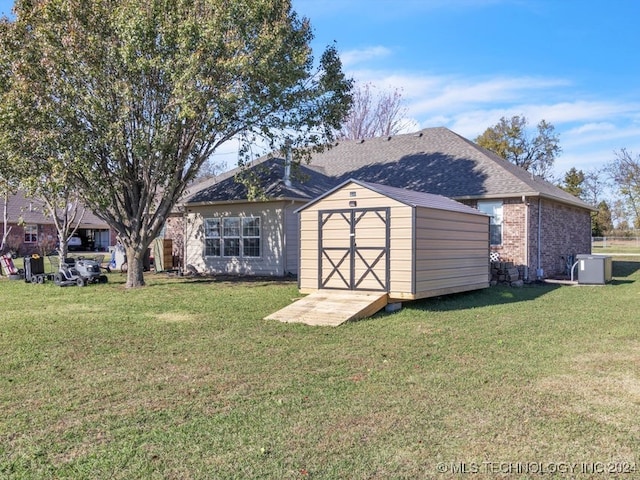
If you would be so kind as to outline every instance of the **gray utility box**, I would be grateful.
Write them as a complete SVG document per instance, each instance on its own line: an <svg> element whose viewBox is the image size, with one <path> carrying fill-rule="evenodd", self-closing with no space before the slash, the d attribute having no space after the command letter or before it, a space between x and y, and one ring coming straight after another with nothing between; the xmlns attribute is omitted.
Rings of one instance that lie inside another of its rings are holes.
<svg viewBox="0 0 640 480"><path fill-rule="evenodd" d="M604 284L612 280L612 257L604 255L579 254L576 255L578 279L578 284Z"/></svg>

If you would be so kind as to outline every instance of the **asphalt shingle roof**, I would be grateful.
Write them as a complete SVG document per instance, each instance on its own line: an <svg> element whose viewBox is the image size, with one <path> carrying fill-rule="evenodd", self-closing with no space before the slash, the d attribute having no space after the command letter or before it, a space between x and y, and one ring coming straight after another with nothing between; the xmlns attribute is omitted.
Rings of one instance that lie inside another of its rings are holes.
<svg viewBox="0 0 640 480"><path fill-rule="evenodd" d="M315 170L311 169L305 165L298 165L292 169L290 187L284 183L284 160L280 158L265 158L254 161L250 169L260 180L261 193L266 197L272 199L281 198L307 200L319 196L334 186L335 182ZM248 191L245 185L236 181L235 175L242 171L238 167L217 177L202 182L189 188L195 193L186 195L186 203L190 204L203 203L246 200Z"/></svg>
<svg viewBox="0 0 640 480"><path fill-rule="evenodd" d="M527 196L539 196L588 209L593 209L589 205L552 184L537 177L444 127L424 129L416 133L354 141L342 141L321 153L314 154L309 165L300 167L310 180L303 182L294 182L294 188L285 188L283 181L283 159L269 158L256 162L256 167L266 166L266 173L260 173L263 188L268 198L289 198L312 199L347 180L352 179L416 191L441 195L459 200L467 199L500 198ZM186 202L219 202L246 198L246 189L232 180L237 169L196 191Z"/></svg>
<svg viewBox="0 0 640 480"><path fill-rule="evenodd" d="M46 208L43 201L38 199L25 196L25 192L19 190L9 197L7 204L7 215L9 223L16 223L19 219L25 224L53 224L52 218L46 214ZM109 228L105 221L101 219L88 209L86 209L82 218L80 225L81 228L88 228L105 229ZM3 197L0 197L0 208L4 208L5 201ZM83 207L81 205L80 213Z"/></svg>

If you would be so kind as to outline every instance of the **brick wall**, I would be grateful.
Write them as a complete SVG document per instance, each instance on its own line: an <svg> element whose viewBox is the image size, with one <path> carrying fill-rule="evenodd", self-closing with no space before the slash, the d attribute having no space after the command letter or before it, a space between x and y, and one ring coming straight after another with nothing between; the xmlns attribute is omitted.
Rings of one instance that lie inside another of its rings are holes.
<svg viewBox="0 0 640 480"><path fill-rule="evenodd" d="M516 265L527 265L526 244L524 241L526 233L526 212L527 206L519 199L505 199L503 202L503 242L501 246L492 246L491 250L500 253L500 257L504 261L512 262Z"/></svg>
<svg viewBox="0 0 640 480"><path fill-rule="evenodd" d="M589 211L542 199L540 206L541 210L541 228L540 232L541 242L541 266L544 270L545 276L552 276L561 274L565 272L568 256L574 256L578 254L591 254L591 224ZM534 220L537 228L537 207Z"/></svg>
<svg viewBox="0 0 640 480"><path fill-rule="evenodd" d="M532 280L536 279L538 268L542 268L544 277L555 276L564 273L568 255L591 253L591 228L590 213L586 210L551 201L535 198L522 198L503 199L503 244L498 246L491 246L491 251L499 253L501 261L510 262L519 267L522 275ZM540 265L538 265L538 228L539 210L541 227L540 234ZM477 208L477 202L469 201L464 203Z"/></svg>
<svg viewBox="0 0 640 480"><path fill-rule="evenodd" d="M11 229L7 242L7 250L16 252L19 256L35 254L44 254L48 253L54 249L57 242L57 231L54 225L38 225L38 242L34 243L28 243L24 242L24 227L21 225L8 223ZM0 228L3 228L3 224L0 224Z"/></svg>
<svg viewBox="0 0 640 480"><path fill-rule="evenodd" d="M53 224L38 224L38 243L24 243L24 226L13 223L9 223L11 231L7 240L7 251L16 251L19 256L30 255L35 253L42 254L45 249L49 253L58 243L58 234L57 230ZM110 245L115 245L117 241L115 232L109 229L110 235ZM4 223L0 223L0 230L4 227Z"/></svg>

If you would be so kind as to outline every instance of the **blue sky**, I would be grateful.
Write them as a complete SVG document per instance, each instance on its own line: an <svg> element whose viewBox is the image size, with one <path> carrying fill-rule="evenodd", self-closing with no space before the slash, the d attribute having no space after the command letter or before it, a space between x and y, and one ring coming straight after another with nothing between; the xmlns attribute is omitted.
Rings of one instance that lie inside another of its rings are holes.
<svg viewBox="0 0 640 480"><path fill-rule="evenodd" d="M503 116L524 115L532 128L543 118L552 123L560 135L561 155L556 161L554 174L560 178L572 166L586 171L601 167L614 158L614 151L624 147L636 154L640 154L640 1L631 0L293 0L294 10L309 18L315 33L314 47L318 52L335 41L347 73L359 82L370 82L381 89L400 89L415 129L438 126L445 126L472 140Z"/></svg>
<svg viewBox="0 0 640 480"><path fill-rule="evenodd" d="M444 125L471 140L504 116L524 115L533 128L542 118L556 126L563 152L556 162L554 174L560 178L572 166L586 171L598 168L614 158L614 150L625 148L640 155L640 31L637 24L640 17L640 0L292 0L294 9L301 15L310 19L315 35L313 46L318 57L326 45L335 43L341 55L345 71L359 83L370 82L380 89L401 89L411 130ZM233 146L229 152L220 152L219 158L234 167L235 155ZM0 0L0 12L9 13L13 1Z"/></svg>

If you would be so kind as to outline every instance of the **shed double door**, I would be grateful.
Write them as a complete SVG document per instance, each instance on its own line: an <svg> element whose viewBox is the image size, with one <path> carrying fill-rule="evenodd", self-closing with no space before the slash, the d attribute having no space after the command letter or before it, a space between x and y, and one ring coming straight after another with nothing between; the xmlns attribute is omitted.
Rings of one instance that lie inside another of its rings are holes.
<svg viewBox="0 0 640 480"><path fill-rule="evenodd" d="M319 211L318 289L328 289L382 291L387 292L389 288L389 268L390 208L371 208L331 210Z"/></svg>

